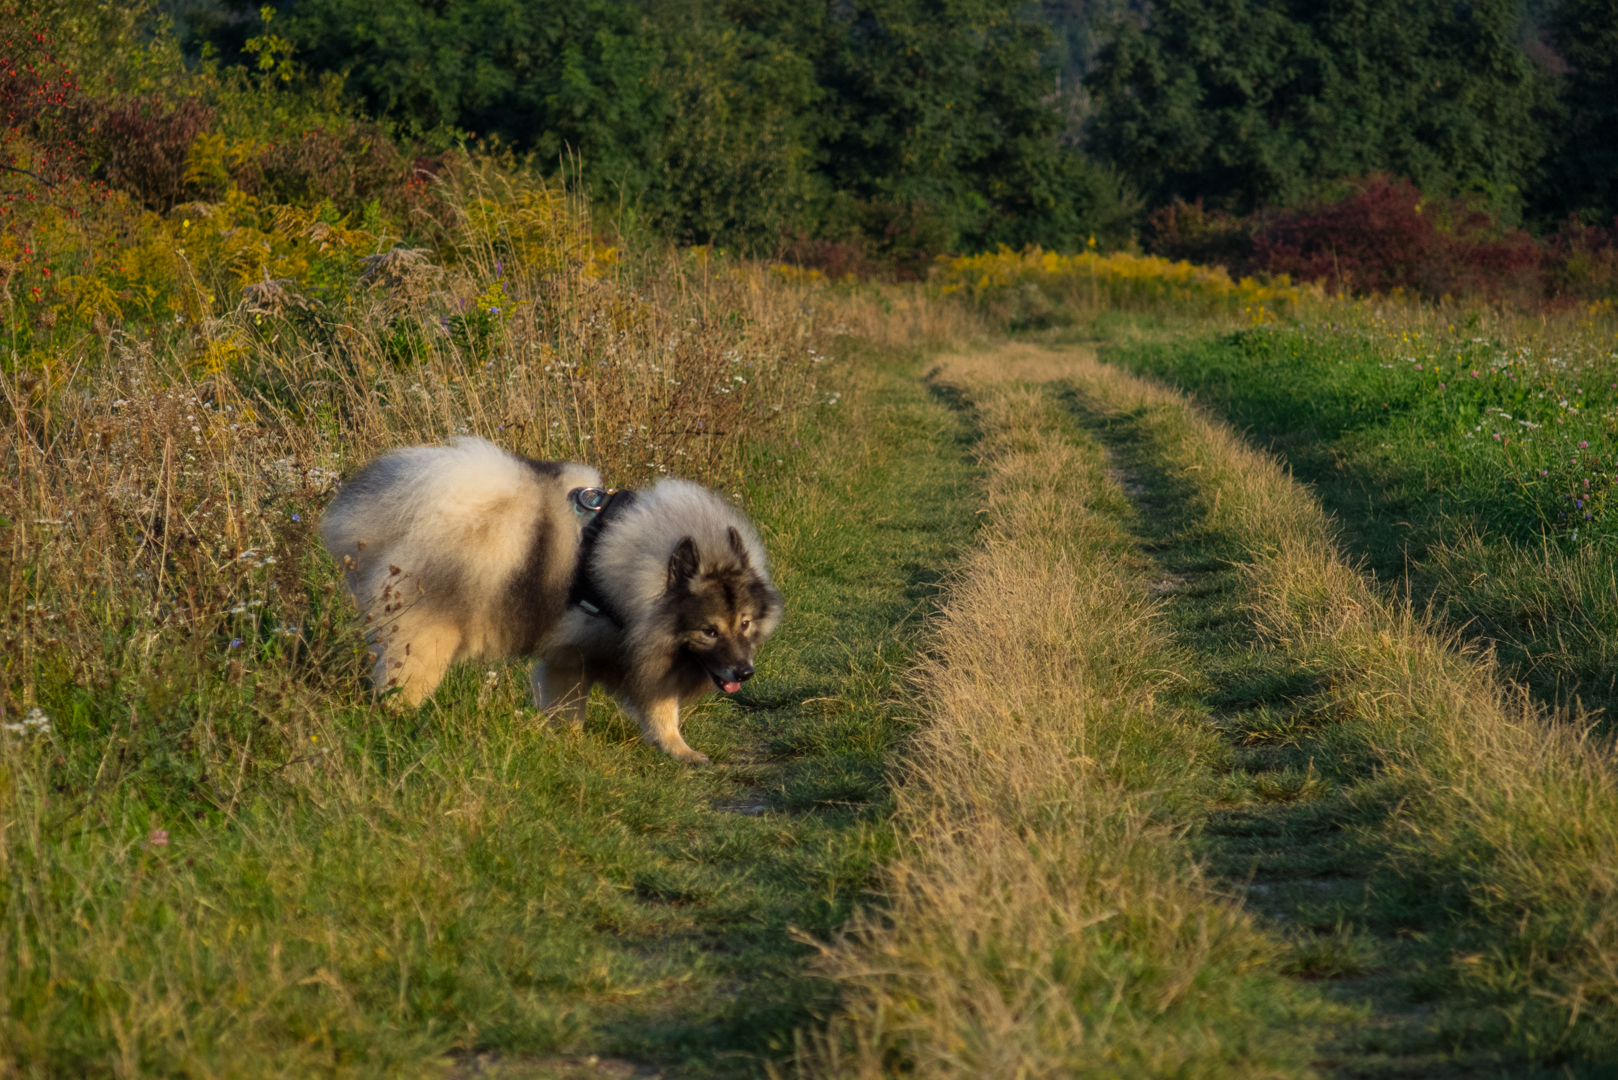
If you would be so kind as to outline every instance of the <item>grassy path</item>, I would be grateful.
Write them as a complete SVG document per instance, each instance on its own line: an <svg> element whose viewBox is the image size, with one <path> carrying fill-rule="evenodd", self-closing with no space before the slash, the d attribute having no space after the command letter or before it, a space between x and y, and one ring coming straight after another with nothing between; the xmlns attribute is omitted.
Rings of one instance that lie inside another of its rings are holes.
<svg viewBox="0 0 1618 1080"><path fill-rule="evenodd" d="M1608 749L1551 722L1493 666L1383 592L1344 559L1322 506L1277 464L1171 391L1098 363L1088 351L1011 346L948 361L945 375L974 408L986 461L984 542L972 552L944 607L935 659L924 668L926 718L897 803L898 856L883 872L892 918L857 917L822 962L845 986L843 1012L812 1074L862 1077L900 1068L931 1076L1597 1077L1618 1061L1609 1024L1618 785Z"/></svg>
<svg viewBox="0 0 1618 1080"><path fill-rule="evenodd" d="M898 851L879 879L890 903L882 910L861 912L825 949L820 967L844 987L840 1009L806 1061L808 1077L871 1078L896 1074L943 1078L1291 1077L1307 1074L1308 1027L1325 1016L1313 996L1286 984L1271 961L1273 945L1227 892L1200 872L1183 830L1202 807L1205 779L1225 754L1221 743L1177 692L1186 655L1167 634L1144 560L1126 527L1132 507L1099 445L1082 431L1048 384L1072 374L1067 357L1029 357L1012 349L943 358L939 379L974 417L983 464L980 537L952 581L920 675L922 721L904 756L895 815Z"/></svg>
<svg viewBox="0 0 1618 1080"><path fill-rule="evenodd" d="M732 701L715 701L690 720L688 737L713 755L717 768L697 773L663 761L643 746L619 711L605 703L593 704L583 743L558 763L581 793L570 826L594 842L622 845L592 868L617 893L613 920L577 927L579 951L594 958L584 973L554 990L555 1005L573 1010L585 1025L557 1055L485 1057L479 1066L503 1076L593 1076L630 1068L679 1076L756 1075L760 1059L780 1056L812 1008L826 1008L828 986L802 977L803 947L790 940L790 928L824 937L843 922L892 844L888 774L893 746L905 728L900 682L943 575L973 529L968 434L961 417L930 395L908 363L872 359L851 391L792 444L758 449L749 507L761 526L789 609L782 630L762 655L760 674Z"/></svg>
<svg viewBox="0 0 1618 1080"><path fill-rule="evenodd" d="M459 670L415 717L387 718L372 707L296 712L306 753L232 798L227 812L182 819L127 792L93 823L66 836L55 791L19 783L7 808L15 842L5 883L25 911L0 1050L40 1075L506 1076L509 1080L733 1076L1007 1078L1599 1077L1618 1059L1618 786L1609 749L1548 720L1493 667L1386 595L1344 560L1322 507L1277 464L1173 392L1097 362L1090 352L1012 345L943 360L937 379L888 355L863 358L848 393L754 456L744 478L789 607L746 693L696 711L687 735L718 767L691 771L648 749L616 707L595 703L582 734L554 729L532 713L521 666ZM49 777L37 745L0 739L0 768Z"/></svg>
<svg viewBox="0 0 1618 1080"><path fill-rule="evenodd" d="M1064 394L1088 431L1103 445L1135 504L1131 525L1176 638L1187 647L1187 695L1229 746L1228 766L1210 788L1207 820L1195 842L1210 871L1244 894L1246 905L1287 950L1282 966L1291 975L1311 980L1326 997L1350 1008L1336 1034L1323 1038L1315 1065L1328 1075L1438 1077L1462 1075L1430 1022L1431 1004L1414 1001L1407 981L1395 974L1422 960L1400 927L1367 929L1374 855L1351 827L1366 818L1349 792L1370 770L1362 753L1349 762L1324 762L1306 701L1321 690L1321 676L1269 640L1254 619L1253 539L1241 518L1211 521L1206 464L1188 460L1171 441L1185 435L1172 406L1122 408L1081 379Z"/></svg>
<svg viewBox="0 0 1618 1080"><path fill-rule="evenodd" d="M1556 843L1556 825L1607 837L1614 775L1605 749L1578 741L1525 703L1487 659L1470 655L1348 566L1319 503L1269 459L1191 409L1183 399L1112 369L1080 361L1068 383L1068 400L1094 437L1107 446L1136 503L1134 534L1154 564L1165 613L1189 655L1186 691L1230 746L1229 770L1213 784L1198 847L1210 870L1245 890L1247 907L1287 946L1281 967L1363 1014L1320 1042L1318 1068L1338 1076L1467 1076L1600 1075L1615 1059L1602 1029L1573 1002L1605 979L1581 967L1580 947L1604 953L1610 881L1597 845Z"/></svg>

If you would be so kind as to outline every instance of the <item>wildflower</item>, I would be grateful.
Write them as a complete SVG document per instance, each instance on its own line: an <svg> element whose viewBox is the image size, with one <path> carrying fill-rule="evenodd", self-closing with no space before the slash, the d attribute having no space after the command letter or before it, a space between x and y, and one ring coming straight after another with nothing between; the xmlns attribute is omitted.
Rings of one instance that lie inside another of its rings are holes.
<svg viewBox="0 0 1618 1080"><path fill-rule="evenodd" d="M149 834L146 846L151 847L165 847L169 845L169 833L163 829L152 829Z"/></svg>
<svg viewBox="0 0 1618 1080"><path fill-rule="evenodd" d="M237 638L230 641L228 648L231 649L235 649L239 647L243 644L242 639Z"/></svg>
<svg viewBox="0 0 1618 1080"><path fill-rule="evenodd" d="M301 523L301 516L297 513L292 513L292 521L296 523Z"/></svg>
<svg viewBox="0 0 1618 1080"><path fill-rule="evenodd" d="M1443 382L1440 382L1439 387L1440 390L1443 390L1447 388L1447 384Z"/></svg>
<svg viewBox="0 0 1618 1080"><path fill-rule="evenodd" d="M1587 449L1589 445L1588 441L1580 441L1578 445L1580 449Z"/></svg>
<svg viewBox="0 0 1618 1080"><path fill-rule="evenodd" d="M33 707L19 723L7 723L3 725L6 731L16 734L47 734L50 730L50 719L39 707Z"/></svg>

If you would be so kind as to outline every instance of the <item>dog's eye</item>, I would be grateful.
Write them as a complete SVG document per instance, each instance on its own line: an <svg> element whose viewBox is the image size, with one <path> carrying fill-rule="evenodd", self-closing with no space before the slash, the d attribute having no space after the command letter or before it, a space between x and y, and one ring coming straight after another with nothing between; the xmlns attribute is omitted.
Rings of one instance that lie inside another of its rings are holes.
<svg viewBox="0 0 1618 1080"><path fill-rule="evenodd" d="M751 619L743 619L740 624L740 629L745 632L750 627L751 623Z"/></svg>
<svg viewBox="0 0 1618 1080"><path fill-rule="evenodd" d="M714 627L710 626L702 629L701 633L710 638L718 638L718 630Z"/></svg>

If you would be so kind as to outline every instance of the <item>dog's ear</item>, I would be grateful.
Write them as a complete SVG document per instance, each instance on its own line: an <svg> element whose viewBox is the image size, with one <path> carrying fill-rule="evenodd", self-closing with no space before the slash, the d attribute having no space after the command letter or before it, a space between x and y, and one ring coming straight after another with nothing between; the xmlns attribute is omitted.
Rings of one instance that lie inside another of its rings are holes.
<svg viewBox="0 0 1618 1080"><path fill-rule="evenodd" d="M668 566L668 587L670 591L679 591L698 573L699 563L697 549L693 538L688 536L682 539L671 554Z"/></svg>
<svg viewBox="0 0 1618 1080"><path fill-rule="evenodd" d="M750 564L749 556L741 535L736 527L730 526L728 530L729 543L742 568L748 568Z"/></svg>

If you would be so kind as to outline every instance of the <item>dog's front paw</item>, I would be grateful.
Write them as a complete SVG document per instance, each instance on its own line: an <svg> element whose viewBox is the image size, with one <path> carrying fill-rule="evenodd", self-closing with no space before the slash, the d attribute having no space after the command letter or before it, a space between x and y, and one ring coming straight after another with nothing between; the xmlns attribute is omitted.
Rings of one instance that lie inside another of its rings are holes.
<svg viewBox="0 0 1618 1080"><path fill-rule="evenodd" d="M671 755L684 764L695 766L707 766L711 764L711 759L704 754L688 747L671 751Z"/></svg>

